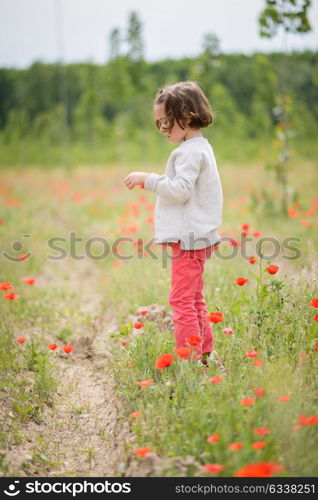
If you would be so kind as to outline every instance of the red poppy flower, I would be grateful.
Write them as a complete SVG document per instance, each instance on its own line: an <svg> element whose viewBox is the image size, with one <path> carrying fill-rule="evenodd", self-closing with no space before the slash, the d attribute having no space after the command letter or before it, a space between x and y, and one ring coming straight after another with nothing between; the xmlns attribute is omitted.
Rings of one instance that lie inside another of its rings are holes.
<svg viewBox="0 0 318 500"><path fill-rule="evenodd" d="M284 395L282 396L280 396L278 397L279 401L285 403L283 402L288 402L290 400L290 396Z"/></svg>
<svg viewBox="0 0 318 500"><path fill-rule="evenodd" d="M10 292L10 293L3 295L3 298L7 300L15 300L19 298L21 296L13 292Z"/></svg>
<svg viewBox="0 0 318 500"><path fill-rule="evenodd" d="M316 342L314 347L314 351L318 352L318 342Z"/></svg>
<svg viewBox="0 0 318 500"><path fill-rule="evenodd" d="M142 412L138 411L134 411L136 412L132 412L130 415L131 418L136 418L142 415Z"/></svg>
<svg viewBox="0 0 318 500"><path fill-rule="evenodd" d="M206 318L209 321L216 324L216 323L224 321L223 320L223 313L218 311L214 312L212 312L207 315Z"/></svg>
<svg viewBox="0 0 318 500"><path fill-rule="evenodd" d="M240 400L240 404L244 406L252 406L255 402L255 398L244 398Z"/></svg>
<svg viewBox="0 0 318 500"><path fill-rule="evenodd" d="M262 449L266 447L267 443L266 441L255 441L257 442L253 442L251 446L255 449Z"/></svg>
<svg viewBox="0 0 318 500"><path fill-rule="evenodd" d="M315 215L315 210L313 209L309 209L311 210L307 210L305 213L305 214L307 217L311 217Z"/></svg>
<svg viewBox="0 0 318 500"><path fill-rule="evenodd" d="M174 360L174 357L172 353L167 353L162 355L158 358L157 359L155 363L155 367L160 370L162 370L170 366Z"/></svg>
<svg viewBox="0 0 318 500"><path fill-rule="evenodd" d="M257 231L252 232L252 236L255 238L260 237L262 234L262 232L260 231L255 230Z"/></svg>
<svg viewBox="0 0 318 500"><path fill-rule="evenodd" d="M300 222L301 224L307 227L311 227L312 223L305 219L302 219Z"/></svg>
<svg viewBox="0 0 318 500"><path fill-rule="evenodd" d="M288 211L288 216L291 218L295 218L299 216L300 214L300 212L292 208L289 208Z"/></svg>
<svg viewBox="0 0 318 500"><path fill-rule="evenodd" d="M318 415L313 415L312 417L308 417L304 414L303 414L299 416L298 421L300 424L305 425L313 425L317 423L318 423Z"/></svg>
<svg viewBox="0 0 318 500"><path fill-rule="evenodd" d="M269 433L270 429L269 427L264 427L260 428L256 428L253 430L253 434L254 433L258 435L267 435Z"/></svg>
<svg viewBox="0 0 318 500"><path fill-rule="evenodd" d="M140 187L140 189L144 189L145 188L144 184L141 184Z"/></svg>
<svg viewBox="0 0 318 500"><path fill-rule="evenodd" d="M21 281L29 285L32 285L36 283L36 279L32 278L24 277L26 278L21 278Z"/></svg>
<svg viewBox="0 0 318 500"><path fill-rule="evenodd" d="M241 277L242 278L238 278L234 281L237 285L242 286L249 281L248 279Z"/></svg>
<svg viewBox="0 0 318 500"><path fill-rule="evenodd" d="M210 435L207 439L208 444L209 443L213 443L219 441L220 439L220 435L218 434L214 434Z"/></svg>
<svg viewBox="0 0 318 500"><path fill-rule="evenodd" d="M239 450L243 447L243 443L241 442L235 442L237 443L232 443L228 445L228 449L235 450Z"/></svg>
<svg viewBox="0 0 318 500"><path fill-rule="evenodd" d="M128 341L122 341L122 345L127 345L128 343Z"/></svg>
<svg viewBox="0 0 318 500"><path fill-rule="evenodd" d="M275 462L260 462L258 463L252 463L247 465L235 473L235 477L271 477L276 472L284 470L284 467L280 465Z"/></svg>
<svg viewBox="0 0 318 500"><path fill-rule="evenodd" d="M146 380L140 381L136 381L136 384L142 387L146 387L152 384L153 383L153 379L148 379Z"/></svg>
<svg viewBox="0 0 318 500"><path fill-rule="evenodd" d="M313 299L310 303L310 304L312 307L316 307L317 309L318 305L318 299ZM0 285L1 287L1 283Z"/></svg>
<svg viewBox="0 0 318 500"><path fill-rule="evenodd" d="M54 350L58 348L58 345L56 344L49 344L48 347L50 350Z"/></svg>
<svg viewBox="0 0 318 500"><path fill-rule="evenodd" d="M250 224L246 223L245 223L241 225L241 231L248 231L250 228Z"/></svg>
<svg viewBox="0 0 318 500"><path fill-rule="evenodd" d="M263 388L256 388L255 387L254 392L257 397L259 397L263 396L266 392L267 391Z"/></svg>
<svg viewBox="0 0 318 500"><path fill-rule="evenodd" d="M139 329L143 327L144 325L144 324L140 322L137 322L133 323L134 328Z"/></svg>
<svg viewBox="0 0 318 500"><path fill-rule="evenodd" d="M203 470L207 472L216 473L221 471L224 470L225 466L218 464L206 464L202 466Z"/></svg>
<svg viewBox="0 0 318 500"><path fill-rule="evenodd" d="M272 274L276 274L278 272L279 268L279 267L275 265L271 265L269 266L265 269L268 273Z"/></svg>
<svg viewBox="0 0 318 500"><path fill-rule="evenodd" d="M253 364L255 367L259 367L263 365L264 363L265 362L261 359L255 359L254 361L253 359Z"/></svg>
<svg viewBox="0 0 318 500"><path fill-rule="evenodd" d="M175 354L176 353L179 358L189 359L190 358L191 350L189 347L177 347L175 348L174 349Z"/></svg>
<svg viewBox="0 0 318 500"><path fill-rule="evenodd" d="M141 310L143 311L139 311L139 314L144 316L144 315L148 314L148 310Z"/></svg>
<svg viewBox="0 0 318 500"><path fill-rule="evenodd" d="M233 238L231 238L228 243L229 246L237 247L241 246L240 242Z"/></svg>
<svg viewBox="0 0 318 500"><path fill-rule="evenodd" d="M218 376L213 376L215 377L210 378L209 381L210 382L215 384L218 383L222 382L222 378Z"/></svg>
<svg viewBox="0 0 318 500"><path fill-rule="evenodd" d="M83 196L83 194L79 192L75 192L73 193L72 194L72 199L77 202L80 202L82 200Z"/></svg>
<svg viewBox="0 0 318 500"><path fill-rule="evenodd" d="M311 202L312 206L317 209L318 209L318 199L312 199Z"/></svg>
<svg viewBox="0 0 318 500"><path fill-rule="evenodd" d="M11 283L9 282L5 283L0 283L0 290L4 291L11 290L9 289L13 290L13 287Z"/></svg>
<svg viewBox="0 0 318 500"><path fill-rule="evenodd" d="M317 323L318 321L318 313L317 315L315 315L314 319Z"/></svg>
<svg viewBox="0 0 318 500"><path fill-rule="evenodd" d="M67 344L63 346L63 349L65 353L69 353L75 348L71 345Z"/></svg>
<svg viewBox="0 0 318 500"><path fill-rule="evenodd" d="M200 336L196 335L191 335L191 336L187 338L187 342L192 346L194 347L200 344L203 340L204 339Z"/></svg>
<svg viewBox="0 0 318 500"><path fill-rule="evenodd" d="M246 352L245 355L247 357L254 358L258 356L259 354L260 353L256 350L250 350Z"/></svg>
<svg viewBox="0 0 318 500"><path fill-rule="evenodd" d="M230 328L225 328L224 330L223 328L223 333L226 335L230 335L234 334L234 331Z"/></svg>
<svg viewBox="0 0 318 500"><path fill-rule="evenodd" d="M20 255L19 253L18 259L21 261L27 260L26 259L30 256L27 254L21 253Z"/></svg>
<svg viewBox="0 0 318 500"><path fill-rule="evenodd" d="M144 457L149 454L152 450L151 448L145 447L143 448L138 448L135 450L134 451L135 454L140 457Z"/></svg>
<svg viewBox="0 0 318 500"><path fill-rule="evenodd" d="M21 344L26 342L26 338L22 337L16 339L17 341L17 342L21 343Z"/></svg>
<svg viewBox="0 0 318 500"><path fill-rule="evenodd" d="M254 257L250 257L248 260L249 263L251 264L255 264L257 261L258 260Z"/></svg>
<svg viewBox="0 0 318 500"><path fill-rule="evenodd" d="M305 357L308 356L308 352L301 351L299 354L299 359L301 362L305 360L303 359L307 358Z"/></svg>

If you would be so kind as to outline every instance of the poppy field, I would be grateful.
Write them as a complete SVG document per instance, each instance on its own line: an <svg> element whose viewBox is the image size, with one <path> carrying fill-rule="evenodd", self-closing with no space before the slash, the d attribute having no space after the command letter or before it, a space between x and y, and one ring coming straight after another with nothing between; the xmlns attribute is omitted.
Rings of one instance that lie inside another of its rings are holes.
<svg viewBox="0 0 318 500"><path fill-rule="evenodd" d="M155 201L155 194L136 187L129 192L122 181L131 170L126 166L37 169L33 168L2 172L0 187L1 272L0 277L0 473L4 476L138 476L308 477L317 475L318 423L318 262L317 249L318 209L316 165L309 161L299 163L290 174L290 181L299 191L298 200L290 200L287 217L274 212L270 217L264 188L274 202L280 195L274 179L258 165L218 165L224 196L223 223L219 231L222 238L221 246L206 263L204 291L216 349L227 371L222 373L213 361L203 367L194 362L194 348L202 339L196 335L189 337L187 347L176 349L168 297L170 289L170 250L152 243ZM144 170L161 172L161 166L150 166Z"/></svg>

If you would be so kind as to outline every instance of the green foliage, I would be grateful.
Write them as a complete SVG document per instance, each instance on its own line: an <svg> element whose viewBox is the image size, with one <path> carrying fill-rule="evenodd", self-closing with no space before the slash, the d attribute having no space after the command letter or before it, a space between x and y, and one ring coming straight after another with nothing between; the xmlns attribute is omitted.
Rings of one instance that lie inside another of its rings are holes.
<svg viewBox="0 0 318 500"><path fill-rule="evenodd" d="M307 12L311 4L311 0L266 0L266 7L262 12L259 17L260 32L261 36L271 38L276 35L279 27L282 26L286 32L297 33L304 33L309 32L311 28L307 14Z"/></svg>
<svg viewBox="0 0 318 500"><path fill-rule="evenodd" d="M277 121L275 129L277 141L280 145L280 150L276 160L273 165L266 165L265 168L274 170L276 175L276 179L281 188L280 205L279 211L287 218L290 187L288 184L288 172L290 169L290 138L296 133L294 130L289 118L291 111L291 96L288 95L289 90L287 74L288 72L288 66L287 53L282 65L283 70L279 77L280 83L279 98L280 102L278 106L273 107L273 113ZM307 11L311 4L311 0L266 0L266 7L259 17L260 35L270 38L274 37L278 30L279 26L282 26L285 32L300 33L304 33L310 31L311 29L307 15ZM266 198L264 206L265 210L271 209L267 212L269 216L273 209Z"/></svg>
<svg viewBox="0 0 318 500"><path fill-rule="evenodd" d="M248 329L254 329L253 321L244 327L245 308L242 304L239 324L234 335L224 340L220 338L219 327L214 327L217 337L217 348L230 372L219 384L211 384L208 379L218 373L216 366L211 365L205 377L201 369L184 360L176 359L169 368L161 371L155 369L155 361L160 354L173 351L174 343L170 333L155 331L147 328L144 333L130 341L127 351L118 360L114 359L112 369L125 405L123 409L125 418L133 411L139 411L143 414L135 420L131 420L131 427L137 439L133 448L148 446L161 457L194 457L198 463L217 463L226 465L225 476L233 475L243 465L252 462L271 460L281 462L285 467L284 476L306 476L314 473L312 459L317 442L313 443L314 430L309 427L301 430L301 444L294 445L296 437L291 428L301 413L315 414L315 404L312 395L316 386L313 379L315 361L309 361L302 367L295 354L306 345L301 335L302 327L296 320L291 323L281 320L273 326L274 317L278 319L283 307L286 314L290 306L288 300L276 310L275 300L269 297L266 307L267 315L262 322L255 323L255 333L252 338ZM253 450L251 443L258 440L253 432L253 428L268 426L271 433L265 438L268 446L261 452ZM258 349L265 360L265 366L257 369L243 353L252 346ZM267 391L264 397L256 398L254 406L246 408L239 403L241 398L254 396L254 387L262 387ZM232 452L226 445L238 441L243 442L244 446L239 452ZM221 436L218 442L211 444L206 442L208 435L218 432ZM283 394L292 394L291 400L287 405L279 402L278 397ZM138 387L136 381L152 379L153 383L148 387ZM193 470L189 475L201 475L199 470ZM278 294L282 285L273 285ZM172 469L172 475L178 474L178 470ZM133 366L127 366L130 360L134 361ZM250 306L255 305L250 297ZM259 315L255 309L255 320Z"/></svg>
<svg viewBox="0 0 318 500"><path fill-rule="evenodd" d="M119 332L111 334L110 333L110 337L114 338L119 337L125 336L129 335L132 331L132 322L127 322L129 323L120 326Z"/></svg>
<svg viewBox="0 0 318 500"><path fill-rule="evenodd" d="M275 137L277 121L274 111L278 104L280 82L285 81L286 95L291 97L293 104L290 111L289 119L295 134L292 140L299 151L312 156L316 153L313 147L318 118L318 110L313 104L318 98L318 56L316 52L259 54L249 56L241 54L222 54L219 49L218 41L212 33L205 35L203 53L194 58L170 59L150 63L144 60L139 49L132 49L139 57L121 53L112 56L106 64L80 63L66 65L35 63L25 70L0 69L0 165L37 164L50 165L63 162L71 164L86 163L111 163L118 162L137 163L161 162L171 150L170 144L164 143L153 124L152 105L156 90L169 82L191 79L198 81L206 92L216 116L215 125L206 129L204 133L214 144L220 160L236 160L259 159L267 152L270 141ZM135 37L141 36L136 27ZM118 30L116 37L122 39Z"/></svg>
<svg viewBox="0 0 318 500"><path fill-rule="evenodd" d="M67 343L73 335L73 332L70 330L66 328L64 328L56 335L57 339L65 343Z"/></svg>
<svg viewBox="0 0 318 500"><path fill-rule="evenodd" d="M17 421L22 423L27 422L31 419L37 422L41 422L41 412L45 404L50 406L52 395L56 389L56 381L53 375L53 367L45 351L39 349L34 342L24 345L14 345L14 340L10 334L2 330L0 337L0 376L1 380L0 387L0 393L5 394L7 402L10 404ZM7 436L0 436L0 443L7 440Z"/></svg>

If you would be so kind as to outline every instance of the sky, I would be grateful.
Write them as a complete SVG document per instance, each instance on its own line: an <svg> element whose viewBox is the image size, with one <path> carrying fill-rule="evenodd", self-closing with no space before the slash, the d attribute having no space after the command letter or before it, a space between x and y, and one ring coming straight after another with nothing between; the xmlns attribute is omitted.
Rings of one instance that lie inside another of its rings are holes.
<svg viewBox="0 0 318 500"><path fill-rule="evenodd" d="M282 31L271 40L261 38L258 33L258 16L265 4L265 0L118 0L0 0L0 66L23 68L35 61L51 62L62 61L66 63L90 61L102 64L109 58L109 34L113 28L119 28L124 36L126 31L129 12L136 10L143 25L144 54L146 59L150 61L187 56L197 56L202 50L202 42L204 34L212 32L219 38L221 50L225 52L242 52L248 54L257 51L281 51L286 44L287 50L318 50L318 0L312 0L309 18L313 29L309 34L299 35L289 34L285 39Z"/></svg>

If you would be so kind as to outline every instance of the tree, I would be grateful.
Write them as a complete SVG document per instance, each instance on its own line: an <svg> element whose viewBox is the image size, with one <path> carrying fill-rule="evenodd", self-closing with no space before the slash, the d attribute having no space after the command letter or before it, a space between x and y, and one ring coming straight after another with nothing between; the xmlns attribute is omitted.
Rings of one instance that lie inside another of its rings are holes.
<svg viewBox="0 0 318 500"><path fill-rule="evenodd" d="M203 37L203 41L202 44L204 53L206 57L211 59L212 60L220 55L220 43L219 39L214 33L210 32L211 33L205 33Z"/></svg>
<svg viewBox="0 0 318 500"><path fill-rule="evenodd" d="M129 46L128 51L128 58L132 61L137 62L143 60L143 42L141 32L142 34L142 24L140 20L136 11L132 11L129 15L128 24L127 41Z"/></svg>
<svg viewBox="0 0 318 500"><path fill-rule="evenodd" d="M290 169L290 139L295 133L289 121L289 108L292 102L292 98L288 93L286 77L288 73L287 62L287 51L285 48L285 59L282 70L280 81L280 91L278 96L277 105L273 107L272 111L275 122L276 141L275 142L278 146L278 152L276 161L265 166L267 170L274 170L277 182L281 189L281 212L284 216L288 216L288 208L289 194L294 191L288 184L288 172ZM311 4L311 0L265 0L266 6L259 16L260 35L268 38L272 38L277 34L279 27L282 27L285 33L304 34L311 30L307 12Z"/></svg>
<svg viewBox="0 0 318 500"><path fill-rule="evenodd" d="M114 28L111 32L109 37L110 43L110 59L113 60L118 58L120 54L121 39L120 35L120 31L118 28Z"/></svg>
<svg viewBox="0 0 318 500"><path fill-rule="evenodd" d="M296 33L305 33L310 31L311 27L308 19L307 12L311 4L311 0L266 0L266 7L259 16L260 34L261 36L271 38L275 36L280 26L282 26L285 32Z"/></svg>
<svg viewBox="0 0 318 500"><path fill-rule="evenodd" d="M213 79L214 71L215 68L219 67L220 63L219 59L221 54L220 47L220 42L217 36L212 32L208 32L203 35L202 46L203 51L198 57L197 64L193 66L190 77L190 79L194 80L198 80L202 86L208 97L210 97L211 83Z"/></svg>

